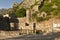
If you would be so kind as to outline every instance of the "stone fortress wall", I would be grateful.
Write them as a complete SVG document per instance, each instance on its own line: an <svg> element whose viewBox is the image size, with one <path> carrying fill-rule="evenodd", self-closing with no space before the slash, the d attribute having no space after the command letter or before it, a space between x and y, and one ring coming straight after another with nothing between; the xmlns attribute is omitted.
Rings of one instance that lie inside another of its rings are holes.
<svg viewBox="0 0 60 40"><path fill-rule="evenodd" d="M35 30L39 30L46 33L49 33L53 31L55 32L59 32L60 22L59 20L60 20L60 19L57 19L51 18L53 19L50 19L47 21L42 22L38 23L36 21L35 25L36 23L35 28ZM18 19L20 20L19 25L20 28L29 30L33 30L34 24L34 22L30 23L29 24L27 27L25 20L22 22L22 20Z"/></svg>
<svg viewBox="0 0 60 40"><path fill-rule="evenodd" d="M30 22L29 19L30 17L31 19L31 14L34 12L32 10L33 10L35 9L35 11L39 11L38 10L39 5L35 5L37 6L33 7L33 9L31 10L32 9L26 9L26 17L22 18L18 18L14 19L12 20L14 21L10 22L10 26L13 30L15 28L13 27L20 29L18 30L22 29L29 30L35 30L33 31L39 30L45 32L46 30L47 33L52 32L53 23L57 22L56 23L56 24L60 22L57 20L60 20L60 19L51 19L47 21L44 21L39 23L34 21ZM3 17L8 17L10 19L9 13L8 15L3 15ZM16 19L19 21L17 22L16 23ZM30 0L27 0L28 3ZM25 3L24 1L23 4L21 6ZM34 2L36 1L34 0L33 0ZM36 0L38 1L40 0ZM32 2L32 4L33 4L33 3ZM42 14L43 16L43 13ZM40 16L40 15L39 14L39 16Z"/></svg>

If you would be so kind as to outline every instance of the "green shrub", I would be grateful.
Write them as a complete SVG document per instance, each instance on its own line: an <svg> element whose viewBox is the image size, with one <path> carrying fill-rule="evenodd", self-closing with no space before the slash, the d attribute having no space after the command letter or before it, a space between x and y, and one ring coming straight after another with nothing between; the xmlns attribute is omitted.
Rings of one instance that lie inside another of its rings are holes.
<svg viewBox="0 0 60 40"><path fill-rule="evenodd" d="M41 12L44 11L47 13L50 13L52 10L51 5L52 7L52 3L48 3L44 4L42 8L40 10Z"/></svg>
<svg viewBox="0 0 60 40"><path fill-rule="evenodd" d="M47 20L48 20L52 17L51 16L48 16L44 17L37 17L36 21L37 19L37 22L41 22Z"/></svg>
<svg viewBox="0 0 60 40"><path fill-rule="evenodd" d="M43 19L45 20L49 20L51 17L52 16L47 16Z"/></svg>
<svg viewBox="0 0 60 40"><path fill-rule="evenodd" d="M54 10L52 14L55 16L59 15L58 14L58 10Z"/></svg>
<svg viewBox="0 0 60 40"><path fill-rule="evenodd" d="M58 6L60 6L60 0L52 0L52 2L56 4Z"/></svg>
<svg viewBox="0 0 60 40"><path fill-rule="evenodd" d="M17 17L25 17L26 15L26 9L22 8L18 10L17 9L15 13Z"/></svg>
<svg viewBox="0 0 60 40"><path fill-rule="evenodd" d="M32 16L33 19L36 19L37 17L37 13L33 13Z"/></svg>
<svg viewBox="0 0 60 40"><path fill-rule="evenodd" d="M36 18L37 22L42 22L44 20L43 17L38 17Z"/></svg>

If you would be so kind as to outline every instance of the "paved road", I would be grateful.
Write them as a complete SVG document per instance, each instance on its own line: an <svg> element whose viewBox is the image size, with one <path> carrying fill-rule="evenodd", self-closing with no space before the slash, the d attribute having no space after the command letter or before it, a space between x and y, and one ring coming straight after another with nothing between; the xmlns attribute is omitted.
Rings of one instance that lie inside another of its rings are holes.
<svg viewBox="0 0 60 40"><path fill-rule="evenodd" d="M38 34L34 35L26 35L18 37L6 39L3 40L60 40L60 33L55 33L52 35L42 35Z"/></svg>

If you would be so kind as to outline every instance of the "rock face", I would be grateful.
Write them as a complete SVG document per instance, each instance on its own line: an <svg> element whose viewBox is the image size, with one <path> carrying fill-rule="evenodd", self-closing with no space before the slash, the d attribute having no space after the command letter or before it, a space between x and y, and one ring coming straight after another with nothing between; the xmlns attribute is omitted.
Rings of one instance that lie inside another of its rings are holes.
<svg viewBox="0 0 60 40"><path fill-rule="evenodd" d="M35 3L35 0L24 0L24 2L20 5L27 8L28 6L28 8Z"/></svg>
<svg viewBox="0 0 60 40"><path fill-rule="evenodd" d="M38 1L41 1L39 0L24 0L22 4L21 5L22 7L29 8L33 5Z"/></svg>

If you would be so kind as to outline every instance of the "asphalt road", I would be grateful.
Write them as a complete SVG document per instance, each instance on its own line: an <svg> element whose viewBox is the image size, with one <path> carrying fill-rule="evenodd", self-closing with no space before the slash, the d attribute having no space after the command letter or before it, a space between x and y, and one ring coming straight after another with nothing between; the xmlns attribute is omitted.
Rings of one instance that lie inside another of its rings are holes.
<svg viewBox="0 0 60 40"><path fill-rule="evenodd" d="M60 40L60 33L54 33L50 35L49 34L45 35L35 34L37 35L26 35L18 37L13 38L3 39L4 40Z"/></svg>

